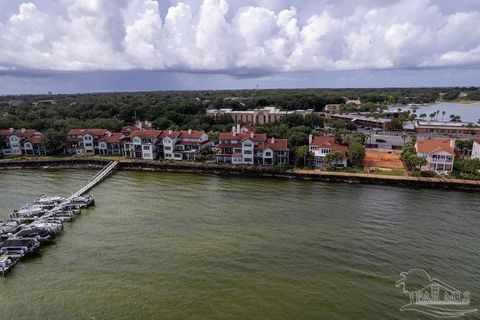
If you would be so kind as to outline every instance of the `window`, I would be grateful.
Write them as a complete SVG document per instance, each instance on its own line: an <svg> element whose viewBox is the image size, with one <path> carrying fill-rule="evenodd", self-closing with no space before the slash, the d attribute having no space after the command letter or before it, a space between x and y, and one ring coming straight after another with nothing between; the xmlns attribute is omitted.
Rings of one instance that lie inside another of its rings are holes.
<svg viewBox="0 0 480 320"><path fill-rule="evenodd" d="M164 146L164 150L169 151L171 151L173 149L169 146Z"/></svg>
<svg viewBox="0 0 480 320"><path fill-rule="evenodd" d="M253 145L251 144L253 143L248 142L244 143L244 146L247 147L252 147Z"/></svg>
<svg viewBox="0 0 480 320"><path fill-rule="evenodd" d="M88 147L92 147L94 145L90 142L88 142L84 144L86 145L84 146Z"/></svg>
<svg viewBox="0 0 480 320"><path fill-rule="evenodd" d="M244 161L247 162L252 162L252 158L244 158Z"/></svg>
<svg viewBox="0 0 480 320"><path fill-rule="evenodd" d="M253 153L252 150L244 150L244 154L252 155L251 154Z"/></svg>
<svg viewBox="0 0 480 320"><path fill-rule="evenodd" d="M143 149L147 151L151 150L150 149L150 146L146 145L142 147L144 148Z"/></svg>

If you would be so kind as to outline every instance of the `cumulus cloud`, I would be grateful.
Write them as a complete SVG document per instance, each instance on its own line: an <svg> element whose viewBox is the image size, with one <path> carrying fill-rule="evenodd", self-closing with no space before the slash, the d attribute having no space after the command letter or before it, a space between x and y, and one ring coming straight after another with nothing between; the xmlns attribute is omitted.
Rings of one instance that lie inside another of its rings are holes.
<svg viewBox="0 0 480 320"><path fill-rule="evenodd" d="M0 65L2 69L32 69L74 71L97 70L126 70L130 69L235 72L255 71L259 72L407 68L480 64L480 5L470 4L463 10L457 6L442 7L441 2L432 0L367 1L297 0L272 2L259 0L229 0L173 1L163 13L157 0L59 0L63 10L54 10L35 1L22 3L0 23Z"/></svg>

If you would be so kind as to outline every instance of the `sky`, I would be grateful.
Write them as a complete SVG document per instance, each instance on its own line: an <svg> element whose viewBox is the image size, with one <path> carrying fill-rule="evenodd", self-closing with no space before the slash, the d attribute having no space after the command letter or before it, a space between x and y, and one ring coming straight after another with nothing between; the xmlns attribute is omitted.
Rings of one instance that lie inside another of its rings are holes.
<svg viewBox="0 0 480 320"><path fill-rule="evenodd" d="M476 0L176 0L44 0L38 1L0 0L0 94L43 93L63 93L117 91L268 88L312 88L444 86L480 86L480 1Z"/></svg>

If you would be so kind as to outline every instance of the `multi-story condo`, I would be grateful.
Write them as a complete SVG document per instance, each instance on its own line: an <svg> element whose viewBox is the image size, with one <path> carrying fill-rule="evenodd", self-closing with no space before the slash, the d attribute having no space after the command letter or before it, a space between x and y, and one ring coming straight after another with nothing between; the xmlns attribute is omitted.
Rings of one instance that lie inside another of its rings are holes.
<svg viewBox="0 0 480 320"><path fill-rule="evenodd" d="M281 163L288 163L289 155L288 143L286 139L277 139L273 138L269 140L266 134L257 134L253 132L248 133L244 132L240 132L238 125L237 128L232 128L232 132L224 132L219 135L219 142L216 147L218 151L215 156L218 163L247 164L256 164L273 165Z"/></svg>
<svg viewBox="0 0 480 320"><path fill-rule="evenodd" d="M454 157L455 157L454 151L455 139L429 139L427 140L417 140L415 146L417 153L417 155L423 157L427 160L427 164L421 167L421 170L426 171L434 171L439 173L450 172L453 170Z"/></svg>
<svg viewBox="0 0 480 320"><path fill-rule="evenodd" d="M480 159L480 139L476 139L473 141L473 145L471 157L473 159Z"/></svg>
<svg viewBox="0 0 480 320"><path fill-rule="evenodd" d="M122 151L124 157L133 158L137 158L141 159L152 160L159 158L162 154L162 141L165 131L157 130L137 130L130 132L130 135L125 136L121 139L122 143Z"/></svg>
<svg viewBox="0 0 480 320"><path fill-rule="evenodd" d="M262 109L256 109L248 111L233 111L233 109L217 109L207 110L207 115L216 119L224 117L230 117L235 123L239 123L256 125L260 125L269 123L273 123L279 121L283 117L290 115L300 115L304 117L309 114L314 114L314 109L303 110L287 111L283 111L275 107L266 107Z"/></svg>
<svg viewBox="0 0 480 320"><path fill-rule="evenodd" d="M0 130L0 155L46 155L47 151L44 142L44 137L43 133L33 129L24 129L16 130L11 128L6 130Z"/></svg>
<svg viewBox="0 0 480 320"><path fill-rule="evenodd" d="M347 147L336 143L335 137L331 136L315 136L309 135L309 147L310 151L314 154L316 167L322 167L328 165L332 165L340 167L347 167ZM328 154L338 152L343 156L343 159L336 162L332 164L327 162L325 159Z"/></svg>
<svg viewBox="0 0 480 320"><path fill-rule="evenodd" d="M268 138L262 149L264 150L260 150L261 152L256 155L262 162L263 165L274 165L286 163L289 163L289 156L288 139L278 139L273 137L269 139Z"/></svg>
<svg viewBox="0 0 480 320"><path fill-rule="evenodd" d="M196 160L198 155L210 147L208 136L204 131L197 131L189 129L188 131L175 131L169 130L167 134L163 138L163 148L164 158L170 160Z"/></svg>
<svg viewBox="0 0 480 320"><path fill-rule="evenodd" d="M122 155L122 139L125 136L121 133L111 133L99 139L98 149L98 153L101 155Z"/></svg>
<svg viewBox="0 0 480 320"><path fill-rule="evenodd" d="M68 132L67 136L66 145L64 151L67 154L94 154L99 153L99 143L100 139L111 134L108 130L104 129L95 128L93 129L72 129Z"/></svg>

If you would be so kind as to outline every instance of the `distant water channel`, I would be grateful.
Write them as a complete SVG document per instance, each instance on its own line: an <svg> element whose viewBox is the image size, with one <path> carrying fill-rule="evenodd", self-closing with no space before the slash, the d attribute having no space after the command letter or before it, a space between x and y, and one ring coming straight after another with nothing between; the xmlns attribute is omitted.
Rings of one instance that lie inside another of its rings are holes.
<svg viewBox="0 0 480 320"><path fill-rule="evenodd" d="M437 111L440 111L437 120L442 121L442 111L445 111L445 115L443 117L443 121L449 121L452 114L460 116L462 121L467 122L471 122L475 124L479 121L480 117L480 102L470 103L439 102L441 103L430 104L423 106L418 106L415 111L418 116L424 112L427 116L426 120L430 119L429 115ZM405 107L401 109L407 110L412 109L411 107Z"/></svg>
<svg viewBox="0 0 480 320"><path fill-rule="evenodd" d="M428 319L418 313L398 311L409 299L395 285L400 273L415 267L425 269L431 275L461 290L470 290L473 307L480 308L480 240L480 195L474 193L297 181L168 173L118 172L93 190L97 206L84 211L79 218L67 226L54 245L42 248L41 256L22 262L6 278L0 278L0 319L355 319ZM43 193L65 195L82 185L94 171L0 171L0 218L6 218L9 212ZM478 314L464 319L475 319Z"/></svg>

